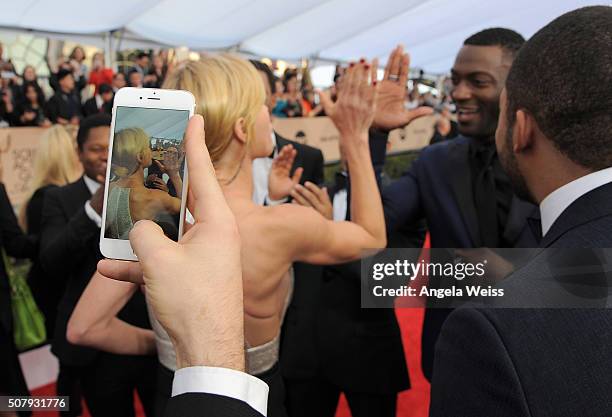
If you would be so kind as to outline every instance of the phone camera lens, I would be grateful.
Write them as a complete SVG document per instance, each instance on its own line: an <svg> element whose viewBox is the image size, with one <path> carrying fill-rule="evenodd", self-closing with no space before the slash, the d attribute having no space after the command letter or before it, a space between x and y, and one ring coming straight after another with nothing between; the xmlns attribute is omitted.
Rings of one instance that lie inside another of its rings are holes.
<svg viewBox="0 0 612 417"><path fill-rule="evenodd" d="M142 96L139 98L142 99Z"/></svg>

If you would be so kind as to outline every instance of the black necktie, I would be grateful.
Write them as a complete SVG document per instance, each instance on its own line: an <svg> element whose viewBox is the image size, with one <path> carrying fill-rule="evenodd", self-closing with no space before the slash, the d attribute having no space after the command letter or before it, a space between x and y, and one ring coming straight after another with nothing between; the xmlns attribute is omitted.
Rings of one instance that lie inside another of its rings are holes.
<svg viewBox="0 0 612 417"><path fill-rule="evenodd" d="M538 244L540 243L543 237L542 234L542 229L541 220L538 211L538 215L536 217L535 215L527 218L527 222L530 229L535 239Z"/></svg>
<svg viewBox="0 0 612 417"><path fill-rule="evenodd" d="M474 178L473 184L474 200L477 213L481 239L483 247L498 247L499 243L499 236L497 212L497 201L494 172L492 163L495 156L495 149L494 145L488 144L474 144L472 155L472 159Z"/></svg>

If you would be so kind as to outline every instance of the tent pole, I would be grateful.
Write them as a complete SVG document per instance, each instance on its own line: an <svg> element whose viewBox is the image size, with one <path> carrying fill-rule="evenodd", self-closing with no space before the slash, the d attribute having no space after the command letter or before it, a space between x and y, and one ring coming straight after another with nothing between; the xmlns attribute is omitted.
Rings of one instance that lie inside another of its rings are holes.
<svg viewBox="0 0 612 417"><path fill-rule="evenodd" d="M108 64L106 65L114 70L115 70L114 66L114 62L112 50L112 31L109 31L104 33L104 44L105 62Z"/></svg>

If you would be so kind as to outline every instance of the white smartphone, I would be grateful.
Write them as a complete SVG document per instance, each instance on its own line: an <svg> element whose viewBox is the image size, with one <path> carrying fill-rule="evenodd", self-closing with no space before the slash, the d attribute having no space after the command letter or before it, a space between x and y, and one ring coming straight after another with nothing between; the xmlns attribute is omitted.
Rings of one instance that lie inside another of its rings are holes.
<svg viewBox="0 0 612 417"><path fill-rule="evenodd" d="M183 140L188 121L194 112L195 100L191 92L175 90L125 87L116 92L113 108L100 240L100 252L107 258L126 260L138 260L127 237L135 222L145 219L155 221L168 237L176 241L182 236L187 192L187 171Z"/></svg>

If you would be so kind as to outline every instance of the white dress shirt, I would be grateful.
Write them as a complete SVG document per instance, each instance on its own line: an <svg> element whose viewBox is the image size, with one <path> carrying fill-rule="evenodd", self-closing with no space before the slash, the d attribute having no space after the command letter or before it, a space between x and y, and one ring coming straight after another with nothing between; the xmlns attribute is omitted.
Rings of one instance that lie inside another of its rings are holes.
<svg viewBox="0 0 612 417"><path fill-rule="evenodd" d="M347 209L349 204L348 199L348 192L346 188L336 191L333 197L332 205L333 211L333 221L342 221L346 220ZM343 171L341 174L347 177L347 172Z"/></svg>
<svg viewBox="0 0 612 417"><path fill-rule="evenodd" d="M272 158L268 157L258 158L254 159L252 167L253 171L253 201L260 206L265 204L270 206L284 203L289 199L285 198L280 200L272 200L268 199L268 185L269 175L273 162L273 160L278 154L276 143L276 136L274 132L272 132L271 139L274 149Z"/></svg>
<svg viewBox="0 0 612 417"><path fill-rule="evenodd" d="M229 397L240 400L246 403L255 410L264 416L267 416L267 405L269 389L268 385L260 379L240 371L217 367L196 366L178 369L175 373L174 377L172 391L172 397L186 393L206 393Z"/></svg>
<svg viewBox="0 0 612 417"><path fill-rule="evenodd" d="M91 220L100 228L102 221L101 216L92 208L89 199L85 204L85 209L86 213ZM83 178L86 185L92 195L100 188L101 184L85 175L84 174Z"/></svg>
<svg viewBox="0 0 612 417"><path fill-rule="evenodd" d="M544 198L540 204L541 221L542 229L542 236L545 236L559 216L576 200L587 193L601 186L612 182L612 168L607 168L581 177L557 189Z"/></svg>

